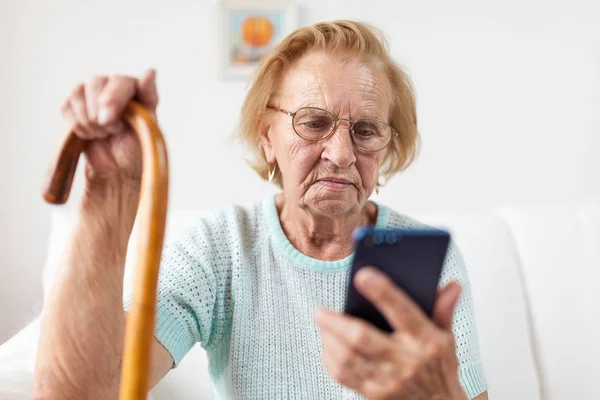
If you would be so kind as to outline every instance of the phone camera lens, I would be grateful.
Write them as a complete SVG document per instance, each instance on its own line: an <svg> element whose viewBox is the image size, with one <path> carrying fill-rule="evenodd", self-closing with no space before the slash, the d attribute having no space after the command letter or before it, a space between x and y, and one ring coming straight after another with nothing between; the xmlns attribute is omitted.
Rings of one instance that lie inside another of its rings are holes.
<svg viewBox="0 0 600 400"><path fill-rule="evenodd" d="M386 243L391 244L395 243L396 240L396 236L392 233L388 233L386 236Z"/></svg>

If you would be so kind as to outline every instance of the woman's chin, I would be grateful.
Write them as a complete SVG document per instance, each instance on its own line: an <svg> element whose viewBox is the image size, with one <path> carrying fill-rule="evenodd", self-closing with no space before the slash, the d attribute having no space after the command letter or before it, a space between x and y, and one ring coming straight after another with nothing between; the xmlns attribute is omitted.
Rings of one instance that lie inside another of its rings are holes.
<svg viewBox="0 0 600 400"><path fill-rule="evenodd" d="M345 215L354 211L358 211L358 204L355 197L351 199L347 196L338 195L320 193L319 197L306 202L307 205L317 213L330 216Z"/></svg>

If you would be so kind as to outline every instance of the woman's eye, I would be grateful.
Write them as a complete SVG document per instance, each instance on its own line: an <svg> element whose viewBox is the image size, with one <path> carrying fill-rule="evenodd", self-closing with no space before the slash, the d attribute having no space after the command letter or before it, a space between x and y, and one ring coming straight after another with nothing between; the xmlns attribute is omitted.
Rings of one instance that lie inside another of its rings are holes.
<svg viewBox="0 0 600 400"><path fill-rule="evenodd" d="M314 120L316 121L309 121L304 123L303 125L308 128L311 129L321 129L326 125L322 122L324 121Z"/></svg>
<svg viewBox="0 0 600 400"><path fill-rule="evenodd" d="M375 135L375 132L371 130L367 130L363 129L364 130L355 131L355 133L364 138L366 138Z"/></svg>

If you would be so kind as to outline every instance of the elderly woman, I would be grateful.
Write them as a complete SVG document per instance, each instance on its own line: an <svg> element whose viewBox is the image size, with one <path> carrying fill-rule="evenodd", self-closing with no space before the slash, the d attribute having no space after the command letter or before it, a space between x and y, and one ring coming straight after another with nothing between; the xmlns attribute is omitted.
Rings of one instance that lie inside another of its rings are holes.
<svg viewBox="0 0 600 400"><path fill-rule="evenodd" d="M155 384L198 342L207 351L217 398L264 399L300 398L305 399L487 399L487 389L480 356L467 275L460 253L453 244L447 255L432 319L427 317L413 301L376 268L363 268L352 283L380 310L395 329L391 335L343 312L353 248L352 231L360 226L412 228L421 224L369 199L380 183L408 166L415 153L418 138L413 94L407 77L390 56L379 31L359 22L339 21L301 28L288 36L264 59L243 105L238 135L255 157L254 166L259 175L282 188L281 193L248 207L225 207L191 223L189 230L165 246L161 267L151 381ZM123 279L126 248L137 210L141 168L140 145L120 117L126 103L134 97L155 111L158 100L152 69L139 79L124 76L92 78L87 84L77 86L61 110L80 137L87 139L86 189L81 200L69 248L64 257L54 290L45 312L36 369L35 392L40 399L112 399L116 397L128 298L123 308Z"/></svg>

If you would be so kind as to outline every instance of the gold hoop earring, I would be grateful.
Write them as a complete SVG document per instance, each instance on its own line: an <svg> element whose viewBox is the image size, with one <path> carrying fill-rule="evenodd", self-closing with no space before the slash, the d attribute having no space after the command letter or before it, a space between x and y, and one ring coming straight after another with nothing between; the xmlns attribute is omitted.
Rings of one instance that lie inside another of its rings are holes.
<svg viewBox="0 0 600 400"><path fill-rule="evenodd" d="M378 178L375 189L377 196L379 193L379 189L386 183L384 182L382 183Z"/></svg>
<svg viewBox="0 0 600 400"><path fill-rule="evenodd" d="M275 175L276 170L277 168L277 164L275 163L273 168L272 171L268 165L268 181L271 182L272 182Z"/></svg>

